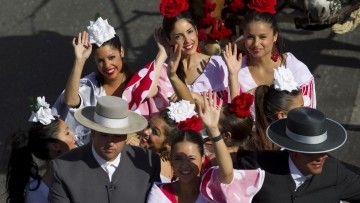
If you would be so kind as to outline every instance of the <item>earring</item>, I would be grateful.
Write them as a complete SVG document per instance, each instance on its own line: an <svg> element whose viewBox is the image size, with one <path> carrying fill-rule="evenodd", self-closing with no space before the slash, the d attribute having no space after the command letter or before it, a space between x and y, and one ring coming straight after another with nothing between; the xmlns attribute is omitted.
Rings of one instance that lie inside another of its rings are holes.
<svg viewBox="0 0 360 203"><path fill-rule="evenodd" d="M278 59L280 55L278 49L276 47L276 41L274 44L273 50L271 55L271 59L275 62L277 62Z"/></svg>

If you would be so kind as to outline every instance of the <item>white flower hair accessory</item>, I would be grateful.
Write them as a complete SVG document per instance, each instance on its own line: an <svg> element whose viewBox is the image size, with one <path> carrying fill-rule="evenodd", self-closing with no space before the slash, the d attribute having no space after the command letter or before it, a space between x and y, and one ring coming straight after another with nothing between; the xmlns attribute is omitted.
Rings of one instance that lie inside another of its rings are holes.
<svg viewBox="0 0 360 203"><path fill-rule="evenodd" d="M274 70L274 88L281 91L285 90L289 92L291 92L298 89L297 84L295 81L291 71L283 66L280 67Z"/></svg>
<svg viewBox="0 0 360 203"><path fill-rule="evenodd" d="M166 114L168 114L169 118L173 120L177 123L178 123L192 117L193 116L198 114L195 111L195 104L191 104L189 101L185 100L180 100L182 101L174 102L176 103L171 102L169 107L166 108L170 111Z"/></svg>
<svg viewBox="0 0 360 203"><path fill-rule="evenodd" d="M56 116L54 112L50 109L50 105L45 101L45 97L44 96L40 97L37 97L36 102L34 98L30 98L30 99L32 103L30 106L32 109L32 114L29 119L30 122L39 122L44 125L47 125L51 123L55 118L54 116Z"/></svg>
<svg viewBox="0 0 360 203"><path fill-rule="evenodd" d="M116 32L115 31L113 27L108 23L107 19L105 20L104 20L100 17L94 22L95 21L90 21L90 24L87 28L90 40L90 43L94 43L98 45L99 47L105 42L115 37Z"/></svg>

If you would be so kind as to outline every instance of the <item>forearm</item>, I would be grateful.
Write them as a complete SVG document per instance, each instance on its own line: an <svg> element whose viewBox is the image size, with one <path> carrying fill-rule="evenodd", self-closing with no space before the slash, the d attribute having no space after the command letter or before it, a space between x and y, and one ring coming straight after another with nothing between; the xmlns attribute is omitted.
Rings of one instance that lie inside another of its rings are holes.
<svg viewBox="0 0 360 203"><path fill-rule="evenodd" d="M152 83L150 87L148 96L149 98L153 97L157 94L158 90L158 86L159 80L161 73L161 69L162 69L165 62L167 58L166 54L164 53L159 52L154 62L154 72L155 76Z"/></svg>
<svg viewBox="0 0 360 203"><path fill-rule="evenodd" d="M74 62L74 64L71 72L68 79L65 90L64 95L64 101L68 106L75 107L79 105L80 104L79 89L80 84L80 80L84 65L86 60L84 59L76 59Z"/></svg>
<svg viewBox="0 0 360 203"><path fill-rule="evenodd" d="M233 165L231 157L226 145L223 139L221 139L218 141L213 142L214 148L215 148L216 160L219 166L219 167L220 175L219 173L220 182L223 183L227 184L231 182L233 178ZM213 137L221 136L220 132L217 126L212 128L208 128L211 137L215 138Z"/></svg>
<svg viewBox="0 0 360 203"><path fill-rule="evenodd" d="M184 82L176 75L169 75L169 79L175 92L179 99L181 99L189 101L192 103L194 103L194 100L192 96L190 91Z"/></svg>
<svg viewBox="0 0 360 203"><path fill-rule="evenodd" d="M239 93L239 88L240 90L238 82L238 75L236 74L230 74L229 72L229 79L228 77L229 82L229 86L230 92L231 100L235 98Z"/></svg>

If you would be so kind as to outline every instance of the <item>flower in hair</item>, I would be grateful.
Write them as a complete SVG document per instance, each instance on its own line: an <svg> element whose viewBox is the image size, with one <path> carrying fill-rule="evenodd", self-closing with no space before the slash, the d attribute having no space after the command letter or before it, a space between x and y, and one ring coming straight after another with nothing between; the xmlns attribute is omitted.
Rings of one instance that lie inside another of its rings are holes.
<svg viewBox="0 0 360 203"><path fill-rule="evenodd" d="M173 103L174 102L171 102L169 107L166 108L169 110L167 114L168 114L169 118L173 120L177 123L178 123L192 117L192 116L196 115L195 109L195 105L186 100L181 100L181 101Z"/></svg>
<svg viewBox="0 0 360 203"><path fill-rule="evenodd" d="M203 0L203 9L204 13L209 13L213 12L216 8L216 3L213 3L212 0Z"/></svg>
<svg viewBox="0 0 360 203"><path fill-rule="evenodd" d="M289 69L284 67L285 66L282 66L274 70L274 88L277 90L282 91L287 90L285 91L291 92L294 90L295 90L299 89L297 88L298 84L296 83L292 73Z"/></svg>
<svg viewBox="0 0 360 203"><path fill-rule="evenodd" d="M232 31L225 26L222 20L217 20L219 21L213 21L212 23L212 27L211 31L208 36L210 39L215 40L219 40L230 37L232 33Z"/></svg>
<svg viewBox="0 0 360 203"><path fill-rule="evenodd" d="M30 122L39 122L44 125L47 125L51 123L53 119L54 121L55 119L54 114L50 108L50 105L45 101L45 97L44 96L42 97L37 97L36 102L35 104L31 104L30 106L32 109L32 114L29 119Z"/></svg>
<svg viewBox="0 0 360 203"><path fill-rule="evenodd" d="M187 120L181 121L179 122L177 126L178 126L178 129L183 131L190 130L198 133L203 129L203 125L202 120L197 116L195 115L190 118L185 119Z"/></svg>
<svg viewBox="0 0 360 203"><path fill-rule="evenodd" d="M249 9L256 10L254 11L261 12L266 12L271 14L275 14L276 12L276 0L250 0L250 2L248 4Z"/></svg>
<svg viewBox="0 0 360 203"><path fill-rule="evenodd" d="M243 0L234 0L230 3L229 8L229 10L233 12L236 12L245 8L245 4Z"/></svg>
<svg viewBox="0 0 360 203"><path fill-rule="evenodd" d="M90 21L90 25L88 27L87 25L88 34L89 32L90 43L94 43L98 46L100 47L103 43L115 37L116 32L115 31L113 27L108 23L107 19L105 20L104 20L100 17L94 22L95 21Z"/></svg>
<svg viewBox="0 0 360 203"><path fill-rule="evenodd" d="M236 116L240 118L245 118L251 116L250 108L254 100L254 96L252 94L248 93L241 93L241 94L235 97L231 102L229 110L234 113L235 113Z"/></svg>
<svg viewBox="0 0 360 203"><path fill-rule="evenodd" d="M161 0L160 7L160 12L163 16L167 18L171 18L175 17L181 13L188 10L189 9L189 5L187 0Z"/></svg>

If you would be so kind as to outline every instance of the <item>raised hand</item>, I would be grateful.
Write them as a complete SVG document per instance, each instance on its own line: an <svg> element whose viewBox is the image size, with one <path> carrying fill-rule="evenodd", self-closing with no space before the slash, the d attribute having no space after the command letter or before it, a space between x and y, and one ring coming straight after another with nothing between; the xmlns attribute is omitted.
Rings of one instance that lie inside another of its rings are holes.
<svg viewBox="0 0 360 203"><path fill-rule="evenodd" d="M77 38L73 38L72 45L73 45L76 59L86 60L90 55L92 50L92 46L89 40L89 36L87 32L86 31L82 31L84 32L79 33Z"/></svg>
<svg viewBox="0 0 360 203"><path fill-rule="evenodd" d="M235 44L231 45L233 44L229 43L225 46L225 50L223 51L223 55L226 63L228 67L229 74L233 75L237 75L241 67L242 61L242 55L241 53L237 54L237 45Z"/></svg>
<svg viewBox="0 0 360 203"><path fill-rule="evenodd" d="M204 124L208 129L210 133L210 136L214 136L219 135L218 123L219 121L222 104L222 100L221 99L218 107L217 102L217 98L216 93L212 93L210 90L208 93L203 95L203 100L204 106L198 106L199 110L199 115L201 118Z"/></svg>
<svg viewBox="0 0 360 203"><path fill-rule="evenodd" d="M170 49L170 53L168 63L168 67L167 71L169 78L176 75L177 68L178 68L181 57L182 48L182 44L174 44L176 45L172 48L174 49Z"/></svg>
<svg viewBox="0 0 360 203"><path fill-rule="evenodd" d="M156 28L154 32L154 38L157 44L159 50L158 55L159 57L160 55L166 59L169 55L170 51L171 48L167 37L166 36L166 35L161 27L157 28Z"/></svg>

